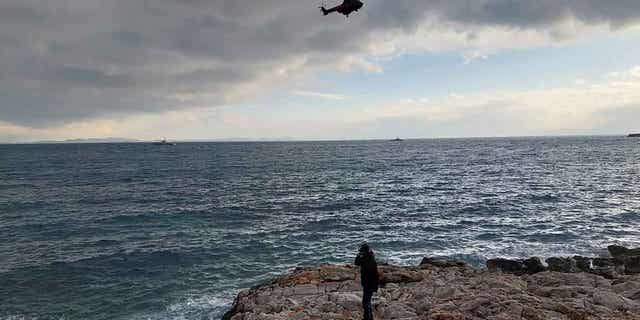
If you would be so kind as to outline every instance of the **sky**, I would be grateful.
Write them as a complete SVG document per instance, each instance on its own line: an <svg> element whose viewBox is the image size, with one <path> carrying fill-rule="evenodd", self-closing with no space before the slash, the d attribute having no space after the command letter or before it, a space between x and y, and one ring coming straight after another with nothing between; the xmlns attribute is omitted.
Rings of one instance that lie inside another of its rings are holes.
<svg viewBox="0 0 640 320"><path fill-rule="evenodd" d="M208 139L360 139L617 134L640 130L640 0L365 0L365 7L348 18L337 14L323 16L317 6L337 4L337 0L136 0L0 0L0 142L10 142L116 137L150 140L166 137L173 140Z"/></svg>

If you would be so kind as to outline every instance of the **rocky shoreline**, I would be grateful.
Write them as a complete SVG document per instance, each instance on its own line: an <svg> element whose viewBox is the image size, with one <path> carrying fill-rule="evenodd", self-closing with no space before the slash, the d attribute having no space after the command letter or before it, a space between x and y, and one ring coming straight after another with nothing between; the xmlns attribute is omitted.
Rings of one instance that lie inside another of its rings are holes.
<svg viewBox="0 0 640 320"><path fill-rule="evenodd" d="M424 258L419 266L379 265L381 281L384 285L374 298L374 319L475 320L485 319L508 320L514 319L533 320L543 320L640 319L640 249L629 249L617 246L609 246L610 257L554 257L545 260L546 265L537 257L519 260L499 259L488 260L486 269L476 270L466 263L439 258ZM351 266L323 265L315 268L299 268L287 275L239 293L231 309L223 316L223 320L346 319L362 319L361 306L361 292L357 267Z"/></svg>

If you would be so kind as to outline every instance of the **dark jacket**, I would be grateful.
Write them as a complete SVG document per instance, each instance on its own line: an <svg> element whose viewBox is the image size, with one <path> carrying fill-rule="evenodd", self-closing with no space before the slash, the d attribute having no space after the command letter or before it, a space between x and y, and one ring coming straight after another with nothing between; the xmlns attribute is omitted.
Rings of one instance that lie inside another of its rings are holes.
<svg viewBox="0 0 640 320"><path fill-rule="evenodd" d="M360 266L361 276L361 283L364 289L374 291L378 291L379 283L379 277L377 267L377 265L374 254L371 250L366 251L360 251L355 259L355 265Z"/></svg>

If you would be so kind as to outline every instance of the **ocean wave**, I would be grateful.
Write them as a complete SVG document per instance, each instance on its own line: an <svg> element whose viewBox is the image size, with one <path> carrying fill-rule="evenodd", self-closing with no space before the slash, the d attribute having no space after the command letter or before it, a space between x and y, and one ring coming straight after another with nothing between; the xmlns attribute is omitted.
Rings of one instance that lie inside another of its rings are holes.
<svg viewBox="0 0 640 320"><path fill-rule="evenodd" d="M214 293L198 295L187 295L178 299L178 301L171 303L161 311L149 313L143 313L123 318L130 320L181 320L200 319L205 320L212 319L219 320L221 314L225 312L230 307L238 290L226 290L219 293Z"/></svg>

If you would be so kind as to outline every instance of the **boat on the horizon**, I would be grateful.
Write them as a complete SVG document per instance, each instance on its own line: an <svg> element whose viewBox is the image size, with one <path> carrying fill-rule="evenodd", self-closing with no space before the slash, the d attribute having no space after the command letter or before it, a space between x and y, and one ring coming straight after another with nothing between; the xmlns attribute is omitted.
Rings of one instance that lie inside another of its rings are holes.
<svg viewBox="0 0 640 320"><path fill-rule="evenodd" d="M390 141L395 142L400 142L404 141L404 140L398 137Z"/></svg>
<svg viewBox="0 0 640 320"><path fill-rule="evenodd" d="M628 137L633 138L635 138L640 137L640 133L632 133L628 135Z"/></svg>
<svg viewBox="0 0 640 320"><path fill-rule="evenodd" d="M177 144L170 142L169 142L165 139L160 140L162 141L157 141L152 143L153 145L170 146L174 146Z"/></svg>

